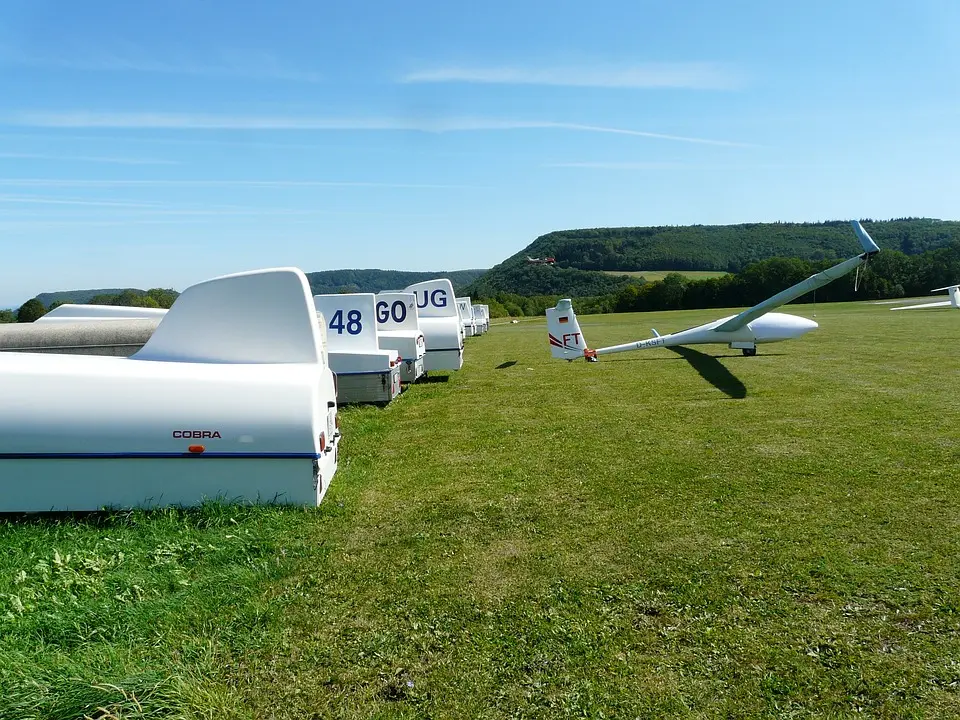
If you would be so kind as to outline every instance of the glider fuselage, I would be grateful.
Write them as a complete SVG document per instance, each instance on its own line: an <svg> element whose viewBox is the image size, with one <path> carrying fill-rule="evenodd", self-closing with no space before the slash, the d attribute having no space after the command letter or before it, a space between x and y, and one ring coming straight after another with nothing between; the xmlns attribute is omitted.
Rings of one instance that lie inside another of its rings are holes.
<svg viewBox="0 0 960 720"><path fill-rule="evenodd" d="M598 349L597 354L622 351L626 349L644 349L692 344L730 344L734 347L748 346L775 342L797 338L819 327L815 321L795 315L771 312L757 318L741 328L727 332L719 332L714 329L735 316L728 316L708 323L675 333L655 337L621 345Z"/></svg>

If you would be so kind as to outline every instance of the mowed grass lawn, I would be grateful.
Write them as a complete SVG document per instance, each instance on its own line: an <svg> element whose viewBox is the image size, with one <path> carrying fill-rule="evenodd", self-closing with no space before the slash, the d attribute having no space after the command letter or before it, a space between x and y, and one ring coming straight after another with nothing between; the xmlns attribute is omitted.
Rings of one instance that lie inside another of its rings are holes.
<svg viewBox="0 0 960 720"><path fill-rule="evenodd" d="M720 345L610 355L591 365L550 360L543 319L494 326L488 335L467 340L465 368L448 380L414 387L389 407L345 409L341 467L320 509L226 508L7 522L0 532L0 717L7 718L105 717L308 718L957 717L960 711L960 422L956 396L960 371L960 312L899 313L864 303L816 306L819 329L798 340L765 346L751 359ZM582 317L582 327L593 347L670 332L721 316L722 310ZM812 305L792 305L785 309L810 318Z"/></svg>

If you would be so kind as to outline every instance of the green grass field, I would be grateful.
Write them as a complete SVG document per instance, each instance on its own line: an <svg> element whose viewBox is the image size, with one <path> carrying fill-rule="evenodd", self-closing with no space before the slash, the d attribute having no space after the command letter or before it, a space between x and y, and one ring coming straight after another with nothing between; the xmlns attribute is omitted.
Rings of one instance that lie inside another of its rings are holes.
<svg viewBox="0 0 960 720"><path fill-rule="evenodd" d="M691 280L699 280L723 276L729 273L718 271L680 271L658 270L641 270L639 271L602 271L607 274L614 275L625 275L633 277L644 277L648 282L652 282L661 280L671 273L677 273Z"/></svg>
<svg viewBox="0 0 960 720"><path fill-rule="evenodd" d="M470 718L957 717L960 713L960 412L955 398L960 369L960 312L899 313L864 303L816 306L819 329L797 340L762 347L753 359L719 345L610 355L593 364L551 361L542 320L494 326L488 335L467 340L466 366L448 380L414 387L389 407L345 410L341 467L321 508L309 510L210 506L201 510L7 522L0 530L0 718ZM584 332L594 347L674 331L723 315L722 310L581 317ZM810 317L814 307L792 305L785 310Z"/></svg>

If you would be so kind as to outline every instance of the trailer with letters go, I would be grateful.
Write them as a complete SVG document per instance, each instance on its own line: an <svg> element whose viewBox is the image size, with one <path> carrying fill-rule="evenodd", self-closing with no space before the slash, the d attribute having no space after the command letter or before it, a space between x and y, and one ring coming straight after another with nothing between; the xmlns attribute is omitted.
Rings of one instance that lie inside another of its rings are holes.
<svg viewBox="0 0 960 720"><path fill-rule="evenodd" d="M414 383L425 374L424 362L426 350L424 334L420 329L415 295L411 293L388 292L376 294L376 312L379 343L381 349L392 349L398 351L401 363L400 377L402 383Z"/></svg>

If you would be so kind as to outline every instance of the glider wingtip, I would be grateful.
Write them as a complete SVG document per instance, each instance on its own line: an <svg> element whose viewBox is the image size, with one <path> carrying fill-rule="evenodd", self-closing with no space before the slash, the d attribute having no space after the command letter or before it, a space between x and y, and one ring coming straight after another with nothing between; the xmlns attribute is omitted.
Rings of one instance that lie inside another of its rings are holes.
<svg viewBox="0 0 960 720"><path fill-rule="evenodd" d="M879 252L880 248L876 244L868 233L862 226L858 220L852 220L851 224L865 252L872 254Z"/></svg>

